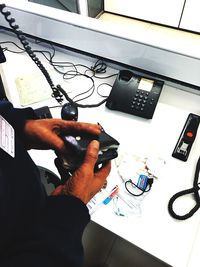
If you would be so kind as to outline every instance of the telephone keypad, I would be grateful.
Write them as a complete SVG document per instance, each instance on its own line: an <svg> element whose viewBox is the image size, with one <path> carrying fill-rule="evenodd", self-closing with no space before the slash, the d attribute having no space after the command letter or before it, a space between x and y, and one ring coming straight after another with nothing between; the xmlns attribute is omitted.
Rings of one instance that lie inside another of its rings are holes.
<svg viewBox="0 0 200 267"><path fill-rule="evenodd" d="M144 110L145 106L149 99L149 92L146 92L142 90L136 90L136 92L133 98L131 108L136 110L139 111L139 110L142 111ZM154 98L151 98L149 102L152 105L154 101Z"/></svg>

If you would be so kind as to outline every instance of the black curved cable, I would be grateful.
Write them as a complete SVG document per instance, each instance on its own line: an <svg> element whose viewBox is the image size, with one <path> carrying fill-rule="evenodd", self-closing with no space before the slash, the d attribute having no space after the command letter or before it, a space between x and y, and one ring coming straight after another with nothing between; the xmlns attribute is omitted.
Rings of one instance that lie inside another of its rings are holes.
<svg viewBox="0 0 200 267"><path fill-rule="evenodd" d="M6 6L5 4L0 4L0 11L5 18L8 23L13 31L17 36L24 48L27 53L38 67L41 71L45 77L52 90L53 91L52 96L56 98L56 100L60 103L62 103L63 99L63 98L60 92L57 88L53 83L49 74L41 62L32 50L30 46L29 47L29 43L26 38L23 34L23 32L19 30L19 26L16 24L15 23L15 19L11 17L11 12L5 10Z"/></svg>
<svg viewBox="0 0 200 267"><path fill-rule="evenodd" d="M171 216L176 219L180 220L184 220L190 218L200 207L200 200L199 189L200 189L198 181L200 169L200 159L199 157L197 164L194 177L193 186L192 188L181 191L172 196L168 204L168 210ZM196 205L187 213L183 215L179 215L174 212L173 207L174 202L180 197L181 197L188 194L192 194L194 195L194 199L196 203Z"/></svg>
<svg viewBox="0 0 200 267"><path fill-rule="evenodd" d="M11 17L11 12L5 10L6 6L5 4L0 4L0 11L5 18L8 23L13 31L15 33L22 44L25 50L30 57L38 67L41 71L45 77L53 92L52 95L58 102L60 104L62 104L63 100L63 96L71 103L72 103L78 107L87 108L93 107L97 107L106 102L106 99L96 104L87 104L89 105L80 104L72 100L68 95L64 89L62 89L60 85L55 86L53 83L51 78L49 74L41 62L33 51L29 45L29 43L26 38L23 34L23 32L19 30L19 26L15 23L15 19ZM99 67L98 70L102 69L102 67L104 72L105 68L105 67L102 62L98 62L100 65L95 66L95 68Z"/></svg>
<svg viewBox="0 0 200 267"><path fill-rule="evenodd" d="M129 194L130 194L137 197L143 195L145 193L150 191L152 187L153 182L153 178L148 178L146 187L144 188L142 188L140 187L136 184L130 179L125 182L125 187ZM129 191L128 184L129 184L133 186L139 190L140 192L141 190L141 192L137 194L133 193L130 189Z"/></svg>
<svg viewBox="0 0 200 267"><path fill-rule="evenodd" d="M57 89L65 96L66 100L68 100L68 102L78 107L84 108L97 107L106 102L107 100L107 98L102 100L102 101L96 104L80 104L72 100L68 95L64 89L62 89L60 85L57 85Z"/></svg>

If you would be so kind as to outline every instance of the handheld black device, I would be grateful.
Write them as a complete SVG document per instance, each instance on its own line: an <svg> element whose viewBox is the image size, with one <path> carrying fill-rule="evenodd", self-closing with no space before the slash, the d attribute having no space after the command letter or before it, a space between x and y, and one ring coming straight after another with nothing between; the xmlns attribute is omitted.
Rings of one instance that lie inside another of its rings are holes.
<svg viewBox="0 0 200 267"><path fill-rule="evenodd" d="M106 162L115 158L118 156L118 152L119 142L115 139L109 135L103 130L102 131L99 136L94 135L90 134L77 135L61 135L61 137L64 141L67 147L70 148L73 153L73 157L72 159L71 155L69 159L64 157L65 156L59 156L57 157L61 157L63 167L69 172L73 173L83 162L87 148L89 144L92 140L98 140L100 144L98 159L96 164L95 169L97 169L102 166Z"/></svg>

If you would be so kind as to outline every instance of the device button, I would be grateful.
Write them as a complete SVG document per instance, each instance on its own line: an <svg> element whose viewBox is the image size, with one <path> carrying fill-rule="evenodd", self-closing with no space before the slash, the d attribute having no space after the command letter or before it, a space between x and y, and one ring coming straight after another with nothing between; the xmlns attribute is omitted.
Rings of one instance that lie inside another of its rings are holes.
<svg viewBox="0 0 200 267"><path fill-rule="evenodd" d="M189 131L190 132L186 132L186 136L190 138L194 137L193 136L193 133Z"/></svg>

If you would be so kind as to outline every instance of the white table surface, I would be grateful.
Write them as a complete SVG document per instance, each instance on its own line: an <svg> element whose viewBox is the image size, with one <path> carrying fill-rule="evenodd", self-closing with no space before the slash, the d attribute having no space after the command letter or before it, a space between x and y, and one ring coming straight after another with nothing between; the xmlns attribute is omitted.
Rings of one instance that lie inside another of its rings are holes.
<svg viewBox="0 0 200 267"><path fill-rule="evenodd" d="M148 120L119 112L109 110L103 105L97 108L89 109L79 109L79 121L100 123L108 133L117 139L120 143L120 154L124 151L137 155L143 155L147 157L162 157L167 162L160 178L154 181L152 189L143 201L141 216L123 217L116 216L113 211L112 203L96 211L92 216L93 221L151 254L174 267L198 267L198 252L200 248L199 211L190 219L183 221L179 221L172 218L169 214L167 208L168 202L171 196L177 192L192 187L194 173L199 154L200 137L199 130L188 160L184 162L171 157L172 152L189 113L200 114L200 96L165 85L164 86L157 107L152 120ZM16 107L20 107L15 81L16 78L27 73L34 73L38 71L36 66L32 63L30 58L25 55L18 55L6 52L7 62L1 65L1 71L3 76L6 89L10 99ZM32 150L30 154L36 162L38 164L57 172L53 162L55 156L53 152ZM179 205L179 212L183 212L190 208L193 202L190 197L184 199ZM75 62L83 63L91 65L91 63L80 57L72 57L69 55L64 55L59 52L58 54L60 58L67 57ZM52 99L31 105L35 108L46 105L57 105L56 101ZM109 179L113 181L115 178L117 185L118 179L114 163ZM60 108L50 110L54 117L60 117ZM100 98L95 94L88 102L99 102ZM0 41L8 40L10 36L0 35ZM83 81L78 80L77 84L83 86ZM113 74L116 70L108 70ZM54 78L59 79L56 74ZM70 87L70 82L66 85ZM112 83L114 79L109 80Z"/></svg>

